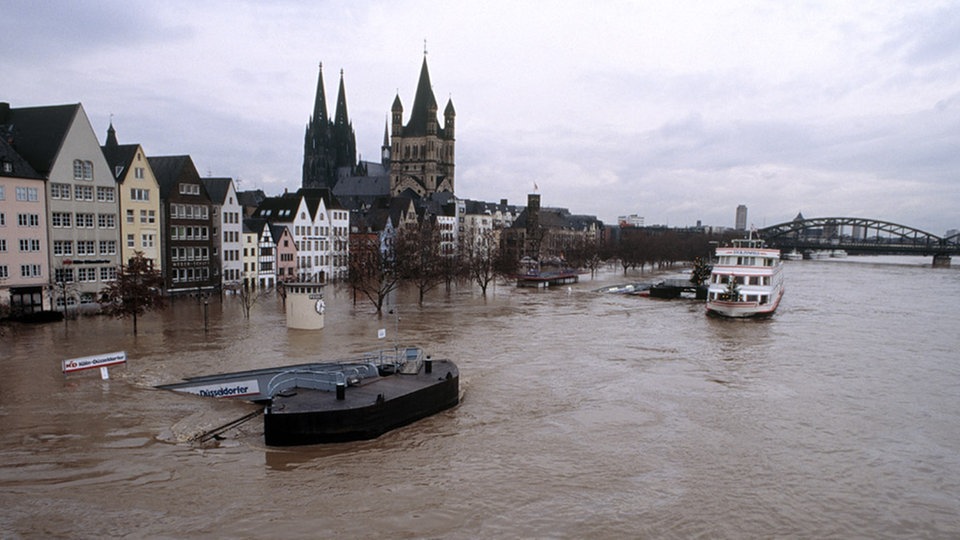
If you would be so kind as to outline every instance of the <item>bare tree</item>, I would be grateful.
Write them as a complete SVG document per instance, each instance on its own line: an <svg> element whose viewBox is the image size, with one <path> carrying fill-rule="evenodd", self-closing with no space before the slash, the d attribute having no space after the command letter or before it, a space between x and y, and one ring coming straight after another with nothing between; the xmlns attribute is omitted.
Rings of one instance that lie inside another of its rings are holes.
<svg viewBox="0 0 960 540"><path fill-rule="evenodd" d="M373 304L378 314L382 314L382 310L387 296L399 286L399 276L394 251L391 246L382 246L377 234L357 235L351 237L351 241L348 282L353 290L355 297L359 293L368 298Z"/></svg>
<svg viewBox="0 0 960 540"><path fill-rule="evenodd" d="M162 289L164 282L163 278L159 271L154 268L151 260L144 257L142 252L136 252L133 258L129 260L127 265L121 265L118 270L117 278L100 291L100 301L104 312L118 318L132 316L133 322L134 336L137 334L137 324L138 316L149 310L162 309L165 305Z"/></svg>
<svg viewBox="0 0 960 540"><path fill-rule="evenodd" d="M443 256L440 252L440 232L435 221L426 217L415 226L408 226L400 230L397 236L394 253L396 257L398 271L402 279L414 283L418 289L419 295L418 303L422 306L426 292L440 284L443 279L442 268Z"/></svg>
<svg viewBox="0 0 960 540"><path fill-rule="evenodd" d="M488 231L477 237L470 238L465 247L466 270L471 278L481 289L482 295L486 295L489 284L504 273L506 265L503 260L504 256L496 237L492 232ZM513 272L512 268L509 273Z"/></svg>
<svg viewBox="0 0 960 540"><path fill-rule="evenodd" d="M236 292L241 304L245 319L249 319L251 310L252 308L260 298L268 294L268 291L262 288L258 288L253 284L244 283L238 287L237 286Z"/></svg>

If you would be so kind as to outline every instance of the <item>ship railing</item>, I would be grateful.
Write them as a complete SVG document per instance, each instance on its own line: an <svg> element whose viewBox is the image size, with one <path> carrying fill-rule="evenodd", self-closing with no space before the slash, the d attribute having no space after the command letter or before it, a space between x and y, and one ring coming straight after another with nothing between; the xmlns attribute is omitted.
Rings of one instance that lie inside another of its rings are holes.
<svg viewBox="0 0 960 540"><path fill-rule="evenodd" d="M339 366L332 369L325 369L321 370L305 368L286 370L275 375L268 381L266 395L271 398L279 393L295 388L307 388L325 391L335 391L338 386L347 386L359 384L361 380L379 375L378 366L373 363L359 363Z"/></svg>
<svg viewBox="0 0 960 540"><path fill-rule="evenodd" d="M380 367L387 372L391 371L400 373L417 372L423 360L424 356L422 348L415 346L399 346L391 349L384 349L367 353L364 354L360 361L373 363Z"/></svg>

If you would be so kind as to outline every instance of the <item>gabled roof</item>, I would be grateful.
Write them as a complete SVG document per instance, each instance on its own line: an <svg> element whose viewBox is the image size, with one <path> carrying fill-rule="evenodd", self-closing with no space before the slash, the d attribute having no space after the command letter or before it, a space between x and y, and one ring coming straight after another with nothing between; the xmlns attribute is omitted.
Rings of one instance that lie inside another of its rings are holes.
<svg viewBox="0 0 960 540"><path fill-rule="evenodd" d="M253 215L254 218L259 218L264 219L271 223L279 221L284 222L292 222L296 216L300 201L300 197L290 194L278 197L269 197L261 201Z"/></svg>
<svg viewBox="0 0 960 540"><path fill-rule="evenodd" d="M255 190L237 191L237 197L242 206L256 208L266 197L265 193L260 189Z"/></svg>
<svg viewBox="0 0 960 540"><path fill-rule="evenodd" d="M189 155L180 155L178 156L162 156L148 157L148 162L157 180L159 186L162 199L168 199L174 187L186 176L191 180L200 180L199 174L196 169Z"/></svg>
<svg viewBox="0 0 960 540"><path fill-rule="evenodd" d="M278 246L281 239L284 234L290 234L289 230L286 226L274 224L267 224L274 244Z"/></svg>
<svg viewBox="0 0 960 540"><path fill-rule="evenodd" d="M25 179L44 179L44 177L35 171L32 166L9 145L4 137L0 137L0 177L13 177ZM8 162L10 171L6 171Z"/></svg>
<svg viewBox="0 0 960 540"><path fill-rule="evenodd" d="M226 201L226 197L233 178L225 177L208 177L201 180L211 199L216 203L222 206Z"/></svg>
<svg viewBox="0 0 960 540"><path fill-rule="evenodd" d="M103 153L108 164L110 165L111 171L117 181L121 181L133 162L139 145L135 144L127 144L125 145L119 145L115 147L102 146Z"/></svg>
<svg viewBox="0 0 960 540"><path fill-rule="evenodd" d="M20 108L7 110L0 120L0 131L12 148L26 160L36 172L47 177L62 146L63 142L81 107L80 103L63 105Z"/></svg>
<svg viewBox="0 0 960 540"><path fill-rule="evenodd" d="M317 215L317 211L320 207L320 201L323 201L324 207L328 210L344 210L343 206L337 198L333 195L333 191L329 188L300 188L297 192L297 196L302 197L307 204L307 209L310 213L311 219L316 219Z"/></svg>
<svg viewBox="0 0 960 540"><path fill-rule="evenodd" d="M139 144L132 144L120 145L118 142L115 129L111 122L108 129L107 139L105 145L101 146L104 156L108 164L115 179L119 182L123 180L124 176L130 168L136 156Z"/></svg>
<svg viewBox="0 0 960 540"><path fill-rule="evenodd" d="M242 233L252 233L258 236L262 235L264 228L267 223L266 219L252 218L246 218L242 220L243 229Z"/></svg>

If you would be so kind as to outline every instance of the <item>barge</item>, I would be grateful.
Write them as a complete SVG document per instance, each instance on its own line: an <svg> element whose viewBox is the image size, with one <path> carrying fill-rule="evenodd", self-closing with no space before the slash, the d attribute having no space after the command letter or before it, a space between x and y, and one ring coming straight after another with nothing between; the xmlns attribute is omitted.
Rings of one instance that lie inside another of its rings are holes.
<svg viewBox="0 0 960 540"><path fill-rule="evenodd" d="M433 360L418 347L399 347L394 349L367 353L359 358L334 362L311 363L190 378L178 383L163 385L158 388L220 398L240 398L263 404L264 439L266 444L272 446L288 446L351 441L375 438L387 432L450 408L459 403L459 370L452 360Z"/></svg>

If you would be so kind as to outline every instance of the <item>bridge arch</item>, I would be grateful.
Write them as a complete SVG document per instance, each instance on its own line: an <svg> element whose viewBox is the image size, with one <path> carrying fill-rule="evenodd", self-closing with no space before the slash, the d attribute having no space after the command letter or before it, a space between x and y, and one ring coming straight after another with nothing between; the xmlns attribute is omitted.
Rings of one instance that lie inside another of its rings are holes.
<svg viewBox="0 0 960 540"><path fill-rule="evenodd" d="M960 249L958 242L948 243L943 238L923 230L908 226L891 222L867 218L847 217L826 217L822 218L802 218L763 228L758 231L759 235L772 246L789 249L843 249L851 252L868 253L894 253L931 255L957 253Z"/></svg>

